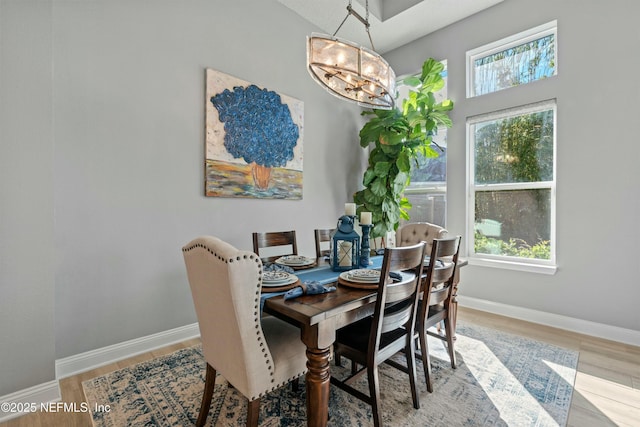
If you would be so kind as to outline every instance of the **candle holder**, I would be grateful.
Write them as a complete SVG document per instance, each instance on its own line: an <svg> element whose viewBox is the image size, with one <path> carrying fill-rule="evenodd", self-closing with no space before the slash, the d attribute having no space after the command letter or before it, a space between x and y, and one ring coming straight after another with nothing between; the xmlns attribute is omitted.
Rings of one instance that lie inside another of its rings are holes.
<svg viewBox="0 0 640 427"><path fill-rule="evenodd" d="M362 231L361 245L360 256L360 268L367 268L371 264L370 257L370 250L369 235L372 225L361 225Z"/></svg>

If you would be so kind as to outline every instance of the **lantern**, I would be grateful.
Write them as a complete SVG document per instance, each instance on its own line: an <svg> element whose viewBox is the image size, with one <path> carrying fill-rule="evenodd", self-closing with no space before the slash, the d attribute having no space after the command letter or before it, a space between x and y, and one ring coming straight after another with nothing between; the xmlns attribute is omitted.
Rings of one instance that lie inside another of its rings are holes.
<svg viewBox="0 0 640 427"><path fill-rule="evenodd" d="M331 237L331 251L330 256L331 266L333 271L345 271L358 268L359 264L360 240L360 236L354 231L354 217L345 215L339 218L336 230L333 231Z"/></svg>

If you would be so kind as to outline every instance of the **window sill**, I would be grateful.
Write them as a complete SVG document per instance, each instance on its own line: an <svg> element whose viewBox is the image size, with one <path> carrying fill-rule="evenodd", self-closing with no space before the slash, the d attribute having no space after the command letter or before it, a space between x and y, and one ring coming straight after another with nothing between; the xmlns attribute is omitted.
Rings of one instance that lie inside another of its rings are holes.
<svg viewBox="0 0 640 427"><path fill-rule="evenodd" d="M485 267L498 268L512 270L542 274L553 275L557 272L557 265L548 265L534 264L510 260L502 260L481 258L469 257L468 259L469 265L481 266Z"/></svg>

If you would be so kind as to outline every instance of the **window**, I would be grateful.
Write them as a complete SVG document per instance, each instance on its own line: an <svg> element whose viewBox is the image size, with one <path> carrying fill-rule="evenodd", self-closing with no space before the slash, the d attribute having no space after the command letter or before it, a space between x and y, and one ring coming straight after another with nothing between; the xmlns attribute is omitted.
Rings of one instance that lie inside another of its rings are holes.
<svg viewBox="0 0 640 427"><path fill-rule="evenodd" d="M472 258L485 261L485 265L501 265L507 267L512 263L514 268L553 273L555 269L555 140L556 104L554 100L474 117L467 119L467 138L469 142L470 192L468 235L469 253Z"/></svg>
<svg viewBox="0 0 640 427"><path fill-rule="evenodd" d="M416 164L412 164L411 177L411 182L405 191L405 196L413 206L409 212L411 222L427 222L445 227L446 213L446 170L447 128L439 128L437 133L431 138L434 143L430 146L438 153L438 157L426 158L421 156ZM408 95L410 87L403 83L404 79L409 76L403 76L397 80L398 99L396 104L401 108L402 102ZM440 102L447 98L447 74L446 61L441 61L445 66L442 74L445 84L443 88L435 94L436 101Z"/></svg>
<svg viewBox="0 0 640 427"><path fill-rule="evenodd" d="M557 23L554 21L482 47L467 52L467 98L486 94L550 77L557 74L557 45L556 41L557 29Z"/></svg>

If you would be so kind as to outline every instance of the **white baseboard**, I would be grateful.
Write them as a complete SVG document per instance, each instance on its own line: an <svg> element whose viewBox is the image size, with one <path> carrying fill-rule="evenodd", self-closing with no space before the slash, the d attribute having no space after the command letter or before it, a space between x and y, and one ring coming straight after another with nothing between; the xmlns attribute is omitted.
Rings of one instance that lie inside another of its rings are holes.
<svg viewBox="0 0 640 427"><path fill-rule="evenodd" d="M596 337L628 344L636 346L640 346L640 331L633 330L574 318L520 307L503 304L485 300L462 296L457 297L460 306L466 307L527 321Z"/></svg>
<svg viewBox="0 0 640 427"><path fill-rule="evenodd" d="M58 380L117 361L199 336L199 332L198 323L192 324L147 336L131 340L64 358L56 360L56 377Z"/></svg>
<svg viewBox="0 0 640 427"><path fill-rule="evenodd" d="M35 405L39 411L42 404L61 400L59 385L59 380L79 373L127 358L199 336L198 323L189 325L105 347L61 359L56 360L55 364L56 380L41 384L0 397L0 402L9 404L16 408L22 408L26 403L29 410ZM0 422L26 414L28 412L5 412L0 410Z"/></svg>
<svg viewBox="0 0 640 427"><path fill-rule="evenodd" d="M54 380L46 383L41 384L9 394L4 396L0 396L0 401L3 407L0 411L0 423L8 420L41 409L41 405L62 400L61 397L58 381ZM9 411L4 410L5 404L9 404ZM17 410L27 409L21 412Z"/></svg>

